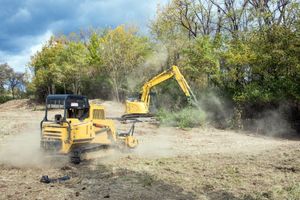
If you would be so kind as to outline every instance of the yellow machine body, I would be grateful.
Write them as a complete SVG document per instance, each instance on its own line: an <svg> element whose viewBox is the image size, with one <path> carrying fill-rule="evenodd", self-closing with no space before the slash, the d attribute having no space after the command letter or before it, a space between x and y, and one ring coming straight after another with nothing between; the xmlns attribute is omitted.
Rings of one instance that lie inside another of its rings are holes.
<svg viewBox="0 0 300 200"><path fill-rule="evenodd" d="M146 102L138 101L132 101L126 100L125 105L126 103L126 114L145 114L149 113L149 109L148 104L144 103Z"/></svg>
<svg viewBox="0 0 300 200"><path fill-rule="evenodd" d="M67 118L61 122L50 121L46 121L41 124L41 146L44 150L61 154L67 154L75 149L84 149L96 147L103 146L118 144L123 144L131 148L136 147L138 142L132 135L118 135L115 126L114 121L109 119L105 119L105 110L103 106L99 105L91 104L89 106L88 115L85 119L71 118Z"/></svg>
<svg viewBox="0 0 300 200"><path fill-rule="evenodd" d="M174 65L175 66L173 66L167 70L155 76L144 84L141 90L141 98L136 100L129 100L125 101L126 111L124 116L136 115L140 115L142 116L146 114L149 114L150 96L150 92L152 88L165 81L169 79L174 77L181 89L188 98L192 97L195 101L196 99L190 87L184 77L181 73L178 67Z"/></svg>

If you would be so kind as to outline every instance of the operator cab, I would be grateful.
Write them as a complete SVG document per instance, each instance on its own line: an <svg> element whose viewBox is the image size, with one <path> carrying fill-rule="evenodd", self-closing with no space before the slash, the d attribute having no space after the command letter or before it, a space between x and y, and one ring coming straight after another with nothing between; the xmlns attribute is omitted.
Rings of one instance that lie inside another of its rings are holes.
<svg viewBox="0 0 300 200"><path fill-rule="evenodd" d="M45 116L43 121L56 121L54 122L59 123L65 121L67 120L65 119L75 118L79 120L84 120L84 119L89 117L89 103L87 97L79 95L76 95L66 94L64 95L48 95L46 101L46 103ZM54 118L53 116L54 113Z"/></svg>
<svg viewBox="0 0 300 200"><path fill-rule="evenodd" d="M139 93L134 93L130 98L129 96L126 100L133 102L140 102L142 97L142 93L141 92ZM153 98L155 99L157 95L156 92L151 91L150 90L149 95L151 99Z"/></svg>

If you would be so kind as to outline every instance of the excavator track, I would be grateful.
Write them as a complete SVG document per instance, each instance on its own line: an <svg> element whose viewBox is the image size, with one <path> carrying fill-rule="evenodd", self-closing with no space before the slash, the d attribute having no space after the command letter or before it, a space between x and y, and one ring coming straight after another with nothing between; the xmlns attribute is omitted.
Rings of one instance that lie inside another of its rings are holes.
<svg viewBox="0 0 300 200"><path fill-rule="evenodd" d="M127 119L131 120L130 119L147 118L154 117L154 115L150 113L147 113L143 114L125 114L121 116L121 119L127 120Z"/></svg>

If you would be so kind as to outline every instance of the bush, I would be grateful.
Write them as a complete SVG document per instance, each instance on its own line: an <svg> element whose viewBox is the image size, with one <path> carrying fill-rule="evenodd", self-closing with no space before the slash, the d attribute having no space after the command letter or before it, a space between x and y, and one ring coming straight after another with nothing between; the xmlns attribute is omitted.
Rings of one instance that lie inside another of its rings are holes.
<svg viewBox="0 0 300 200"><path fill-rule="evenodd" d="M0 104L4 103L10 100L12 100L12 97L8 96L3 96L5 95L2 96L1 94L0 99Z"/></svg>
<svg viewBox="0 0 300 200"><path fill-rule="evenodd" d="M174 126L182 128L190 128L204 125L206 116L204 112L202 110L195 108L188 107L176 112L171 112L164 110L160 110L158 113L158 118L162 125L170 126Z"/></svg>

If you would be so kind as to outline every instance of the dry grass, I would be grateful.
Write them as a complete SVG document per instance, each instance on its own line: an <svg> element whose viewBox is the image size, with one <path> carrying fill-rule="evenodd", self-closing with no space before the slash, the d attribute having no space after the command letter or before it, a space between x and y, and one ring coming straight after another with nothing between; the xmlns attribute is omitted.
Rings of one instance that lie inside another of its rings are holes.
<svg viewBox="0 0 300 200"><path fill-rule="evenodd" d="M22 143L39 142L26 135L32 133L38 133L39 123L43 116L43 111L34 111L24 108L13 108L0 112L0 133L3 143L0 147L0 151L5 152L0 159L0 199L99 199L103 198L120 199L296 199L300 199L300 155L299 140L291 140L259 136L259 135L217 130L212 128L195 128L188 131L169 127L159 128L150 124L137 123L136 134L140 141L140 147L133 152L123 153L116 150L96 152L91 158L80 165L61 168L53 165L48 162L43 165L36 163L32 165L18 165L18 162L6 162L4 157L15 157L19 160L25 159L30 161L30 156L25 158L23 152L26 145L16 145L15 151L8 151L4 144L8 141L18 141ZM39 182L41 175L48 175L52 177L58 177L64 175L70 175L72 180L62 183L56 183L47 185ZM107 109L117 113L119 104L106 102ZM25 154L36 158L36 152L30 152Z"/></svg>

